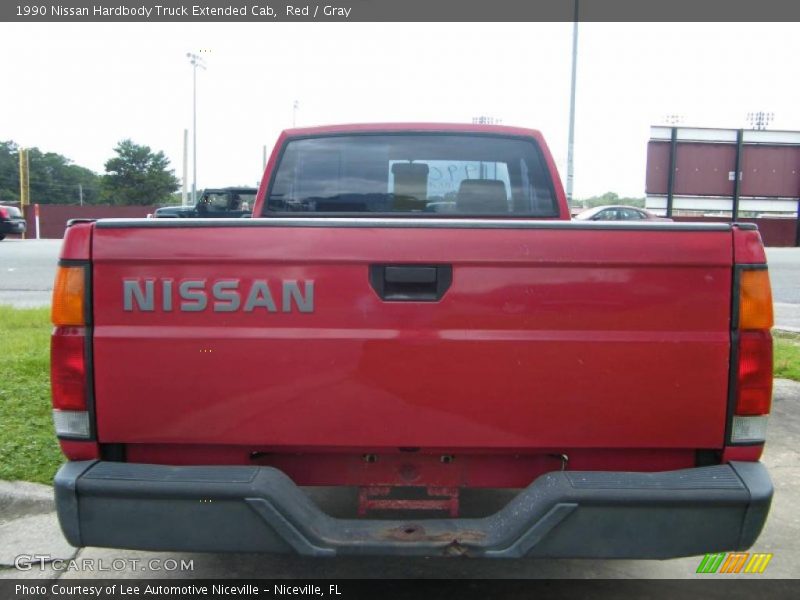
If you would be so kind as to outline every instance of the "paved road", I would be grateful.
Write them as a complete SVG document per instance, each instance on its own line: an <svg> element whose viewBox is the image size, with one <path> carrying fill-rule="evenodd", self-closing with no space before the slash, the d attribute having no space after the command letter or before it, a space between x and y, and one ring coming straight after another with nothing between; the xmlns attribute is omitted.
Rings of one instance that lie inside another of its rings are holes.
<svg viewBox="0 0 800 600"><path fill-rule="evenodd" d="M351 557L315 559L292 556L246 553L222 554L146 552L95 548L86 548L76 551L68 548L59 557L90 560L111 570L114 561L124 561L122 570L101 572L102 577L277 578L522 578L695 578L699 559L695 557L660 561L612 560L557 560L553 559L491 560L487 559ZM800 505L800 416L800 383L779 379L776 383L769 437L763 460L770 471L776 490L768 522L752 551L775 555L762 577L783 578L796 577L800 571L800 517L796 508ZM0 565L3 555L29 554L44 551L32 546L36 531L33 527L25 530L26 536L11 533L14 527L6 525L6 540L0 518L0 547L7 545L12 538L17 540L15 549L0 553ZM0 568L0 578L27 576L61 577L65 579L92 578L99 574L92 570L57 572L50 568L22 572L9 568ZM168 571L147 569L149 560L158 560L160 565L169 565L168 561L192 561L193 569ZM41 533L61 537L51 512L49 526L40 513L35 524ZM324 490L314 498L323 506L341 499ZM52 553L65 545L49 538L46 543ZM137 568L131 568L129 560L138 560Z"/></svg>
<svg viewBox="0 0 800 600"><path fill-rule="evenodd" d="M800 248L771 248L767 250L770 271L770 275L773 288L773 298L775 311L776 323L781 329L800 332Z"/></svg>
<svg viewBox="0 0 800 600"><path fill-rule="evenodd" d="M18 307L49 306L57 257L61 242L57 240L7 240L0 243L0 304L10 304ZM773 287L777 327L800 332L800 248L772 248L767 250Z"/></svg>
<svg viewBox="0 0 800 600"><path fill-rule="evenodd" d="M17 307L49 306L51 300L52 288L61 240L20 240L8 239L0 242L0 304L10 304Z"/></svg>
<svg viewBox="0 0 800 600"><path fill-rule="evenodd" d="M800 304L800 248L768 248L767 252L771 281L773 288L774 301L778 303L785 303Z"/></svg>

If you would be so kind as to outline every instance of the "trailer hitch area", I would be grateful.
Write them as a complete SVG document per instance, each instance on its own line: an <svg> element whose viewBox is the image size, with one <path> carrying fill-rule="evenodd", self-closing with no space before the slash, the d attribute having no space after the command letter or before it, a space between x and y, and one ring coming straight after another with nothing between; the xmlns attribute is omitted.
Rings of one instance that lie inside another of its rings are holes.
<svg viewBox="0 0 800 600"><path fill-rule="evenodd" d="M388 540L406 542L443 542L447 543L441 550L442 555L454 557L461 556L469 556L470 552L469 543L477 543L484 539L486 535L484 532L470 530L441 532L428 532L422 524L410 522L398 527L393 527L384 531L382 537Z"/></svg>
<svg viewBox="0 0 800 600"><path fill-rule="evenodd" d="M425 487L391 486L386 485L382 486L364 486L359 489L358 515L362 517L367 515L368 511L387 510L447 511L450 517L457 517L459 512L459 488L430 486ZM420 492L423 488L428 495L420 497ZM413 530L407 534L413 534Z"/></svg>

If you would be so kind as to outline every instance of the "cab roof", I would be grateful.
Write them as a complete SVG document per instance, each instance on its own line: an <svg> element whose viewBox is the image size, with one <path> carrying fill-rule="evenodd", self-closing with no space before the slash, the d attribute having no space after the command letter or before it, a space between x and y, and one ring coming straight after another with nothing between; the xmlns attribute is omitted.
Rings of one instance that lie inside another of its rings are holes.
<svg viewBox="0 0 800 600"><path fill-rule="evenodd" d="M541 134L539 130L510 126L461 123L422 123L416 122L404 123L396 122L394 123L363 123L330 125L287 129L283 131L283 135L289 137L310 137L322 135L329 135L355 133L371 133L426 132L478 133L533 137L541 141Z"/></svg>

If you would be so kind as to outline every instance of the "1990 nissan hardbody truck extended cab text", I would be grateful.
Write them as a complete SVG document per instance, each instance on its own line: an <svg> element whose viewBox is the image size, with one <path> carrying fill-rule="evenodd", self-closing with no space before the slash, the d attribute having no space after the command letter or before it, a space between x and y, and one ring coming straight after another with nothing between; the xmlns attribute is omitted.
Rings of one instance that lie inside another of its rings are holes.
<svg viewBox="0 0 800 600"><path fill-rule="evenodd" d="M61 525L71 545L165 550L293 552L318 556L353 554L662 558L749 548L765 523L773 491L761 462L772 389L771 292L759 231L747 224L646 222L572 222L553 160L539 132L511 127L403 124L291 129L281 135L263 176L252 219L105 220L71 223L64 241L53 298L52 385L55 428L68 461L55 476L55 492ZM324 512L309 486L345 486L352 491L352 515ZM478 488L508 488L509 503L469 515L463 500Z"/></svg>

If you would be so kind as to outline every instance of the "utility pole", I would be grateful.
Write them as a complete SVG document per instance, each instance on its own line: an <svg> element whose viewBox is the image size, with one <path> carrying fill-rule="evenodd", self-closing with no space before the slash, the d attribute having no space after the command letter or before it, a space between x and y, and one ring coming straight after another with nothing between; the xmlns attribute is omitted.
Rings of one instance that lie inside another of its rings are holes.
<svg viewBox="0 0 800 600"><path fill-rule="evenodd" d="M183 153L182 176L181 206L187 206L188 194L187 190L188 186L188 129L184 129L183 136Z"/></svg>
<svg viewBox="0 0 800 600"><path fill-rule="evenodd" d="M20 148L19 151L20 200L20 210L24 218L25 214L25 208L30 202L30 191L29 168L29 158L27 149ZM21 238L25 239L25 233L23 232Z"/></svg>
<svg viewBox="0 0 800 600"><path fill-rule="evenodd" d="M574 0L574 7L573 37L572 52L571 82L569 123L566 187L566 194L568 203L571 207L573 196L574 164L574 140L575 118L576 81L577 69L578 31L579 0Z"/></svg>
<svg viewBox="0 0 800 600"><path fill-rule="evenodd" d="M293 105L292 127L296 127L296 118L297 112L299 108L299 101L294 99L293 104Z"/></svg>
<svg viewBox="0 0 800 600"><path fill-rule="evenodd" d="M262 151L262 172L266 169L267 159L267 146L263 144Z"/></svg>
<svg viewBox="0 0 800 600"><path fill-rule="evenodd" d="M83 206L83 193L82 184L80 183L78 184L79 192L79 200L80 206Z"/></svg>
<svg viewBox="0 0 800 600"><path fill-rule="evenodd" d="M197 91L196 80L197 68L206 69L204 61L199 55L190 52L186 54L193 68L193 171L192 194L192 204L196 206L197 176L197 114L196 105Z"/></svg>

